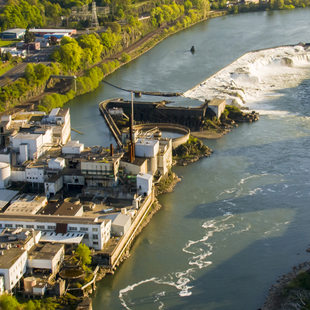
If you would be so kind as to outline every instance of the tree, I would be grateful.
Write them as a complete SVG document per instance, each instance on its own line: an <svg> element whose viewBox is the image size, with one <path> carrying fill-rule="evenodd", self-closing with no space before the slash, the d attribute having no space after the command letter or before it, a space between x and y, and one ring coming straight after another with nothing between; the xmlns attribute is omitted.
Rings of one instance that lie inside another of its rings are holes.
<svg viewBox="0 0 310 310"><path fill-rule="evenodd" d="M12 296L4 294L0 298L0 309L3 310L17 310L21 308L21 306L14 296Z"/></svg>
<svg viewBox="0 0 310 310"><path fill-rule="evenodd" d="M80 243L77 248L75 252L75 255L83 265L87 265L91 263L91 252L88 246L82 243Z"/></svg>
<svg viewBox="0 0 310 310"><path fill-rule="evenodd" d="M28 83L31 84L29 83L34 83L36 80L36 75L34 69L34 65L30 63L28 64L27 65L25 69L25 77Z"/></svg>
<svg viewBox="0 0 310 310"><path fill-rule="evenodd" d="M44 6L36 0L31 1L32 4L25 0L20 0L18 1L13 1L6 5L1 16L1 28L4 29L16 27L25 28L29 26L34 27L41 27L45 24Z"/></svg>
<svg viewBox="0 0 310 310"><path fill-rule="evenodd" d="M163 11L161 7L156 7L151 10L151 21L153 25L159 27L164 20L164 16Z"/></svg>
<svg viewBox="0 0 310 310"><path fill-rule="evenodd" d="M35 37L34 33L33 33L29 31L29 27L28 27L25 32L24 38L24 42L28 44L29 43L34 41L35 39Z"/></svg>
<svg viewBox="0 0 310 310"><path fill-rule="evenodd" d="M184 3L184 7L186 12L188 12L192 7L192 2L190 0L186 0Z"/></svg>
<svg viewBox="0 0 310 310"><path fill-rule="evenodd" d="M72 43L68 43L64 45L62 45L53 53L52 58L57 61L61 64L65 71L70 72L76 72L79 67L81 63L81 60L83 52L82 48L78 45L78 43L74 40Z"/></svg>
<svg viewBox="0 0 310 310"><path fill-rule="evenodd" d="M84 49L89 49L92 53L92 63L95 63L99 61L100 59L101 53L103 49L103 45L102 45L98 35L96 34L91 34L89 35L82 35L79 40L79 45Z"/></svg>
<svg viewBox="0 0 310 310"><path fill-rule="evenodd" d="M36 310L36 307L33 301L31 300L29 300L24 308L24 310Z"/></svg>

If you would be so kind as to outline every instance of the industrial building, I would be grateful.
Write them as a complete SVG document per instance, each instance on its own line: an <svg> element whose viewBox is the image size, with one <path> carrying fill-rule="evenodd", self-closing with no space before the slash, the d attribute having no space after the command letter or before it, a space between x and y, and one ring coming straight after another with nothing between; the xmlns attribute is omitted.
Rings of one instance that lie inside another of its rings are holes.
<svg viewBox="0 0 310 310"><path fill-rule="evenodd" d="M17 28L13 28L15 29L8 29L2 32L1 34L1 38L4 39L11 40L15 40L22 39L24 37L25 33L25 29Z"/></svg>
<svg viewBox="0 0 310 310"><path fill-rule="evenodd" d="M114 244L115 251L107 252L112 266L119 261L125 244L131 240L154 200L153 179L154 174L166 175L172 164L172 139L148 137L142 134L136 136L134 147L135 158L131 162L123 151L115 151L112 145L109 149L99 146L85 147L83 143L71 140L71 126L69 109L56 108L48 114L37 111L16 113L11 115L3 115L0 119L0 193L4 193L0 197L0 243L9 244L0 249L0 294L6 291L10 293L27 270L47 272L51 274L56 274L63 259L65 245L77 245L82 242L94 250L101 251L111 248L110 244ZM47 282L38 277L26 277L25 282L25 293L32 295L43 296L48 288ZM23 194L10 190L11 185L23 187ZM73 198L68 196L73 190L79 195ZM41 195L33 194L29 192L39 192ZM5 261L4 256L10 258Z"/></svg>

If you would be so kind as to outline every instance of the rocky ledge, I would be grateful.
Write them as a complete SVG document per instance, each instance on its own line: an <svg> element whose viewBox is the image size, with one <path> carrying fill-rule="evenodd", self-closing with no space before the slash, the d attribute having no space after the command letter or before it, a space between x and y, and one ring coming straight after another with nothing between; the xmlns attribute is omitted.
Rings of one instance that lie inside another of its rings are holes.
<svg viewBox="0 0 310 310"><path fill-rule="evenodd" d="M173 151L173 158L174 162L176 165L185 166L191 163L195 162L204 157L209 157L212 153L212 151L208 146L204 145L202 141L198 139L191 136L188 141L184 144L181 145L174 150Z"/></svg>

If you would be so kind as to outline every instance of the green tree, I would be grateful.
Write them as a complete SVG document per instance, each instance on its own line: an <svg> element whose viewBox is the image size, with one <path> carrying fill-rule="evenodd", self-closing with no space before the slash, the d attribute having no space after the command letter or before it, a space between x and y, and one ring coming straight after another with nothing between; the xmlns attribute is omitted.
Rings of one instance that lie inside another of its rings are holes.
<svg viewBox="0 0 310 310"><path fill-rule="evenodd" d="M0 309L3 310L16 310L21 308L21 306L19 302L18 302L14 296L12 296L4 294L5 295L0 296Z"/></svg>
<svg viewBox="0 0 310 310"><path fill-rule="evenodd" d="M25 306L23 310L36 310L37 308L35 304L32 300L29 300Z"/></svg>
<svg viewBox="0 0 310 310"><path fill-rule="evenodd" d="M27 65L25 69L25 77L27 81L29 84L37 82L36 81L36 75L34 69L34 65L30 63L28 64Z"/></svg>
<svg viewBox="0 0 310 310"><path fill-rule="evenodd" d="M34 33L30 32L28 27L25 32L24 38L24 42L27 43L33 42L35 40L35 36Z"/></svg>
<svg viewBox="0 0 310 310"><path fill-rule="evenodd" d="M44 6L36 0L32 0L31 3L25 0L17 0L6 5L1 16L0 20L1 28L3 29L20 27L21 28L27 28L28 26L33 27L41 27L45 24Z"/></svg>
<svg viewBox="0 0 310 310"><path fill-rule="evenodd" d="M76 72L80 66L83 53L82 49L75 40L70 43L69 43L62 45L53 53L52 58L60 63L65 71L68 72Z"/></svg>
<svg viewBox="0 0 310 310"><path fill-rule="evenodd" d="M125 53L123 53L120 60L123 64L124 63L129 62L131 60L131 56L129 54Z"/></svg>
<svg viewBox="0 0 310 310"><path fill-rule="evenodd" d="M95 63L99 61L100 59L101 53L103 49L103 45L102 45L100 40L99 35L95 34L92 34L88 35L84 35L80 37L79 41L79 45L84 49L88 49L91 51L92 55L91 63Z"/></svg>
<svg viewBox="0 0 310 310"><path fill-rule="evenodd" d="M91 263L91 252L88 246L82 243L80 243L77 248L75 252L75 255L78 260L84 265L86 264L87 265Z"/></svg>
<svg viewBox="0 0 310 310"><path fill-rule="evenodd" d="M192 7L193 6L191 1L190 0L186 0L184 3L184 6L185 12L188 12Z"/></svg>
<svg viewBox="0 0 310 310"><path fill-rule="evenodd" d="M34 71L37 79L38 80L42 82L45 82L49 77L51 73L51 71L50 67L48 67L42 64L39 64L34 67Z"/></svg>
<svg viewBox="0 0 310 310"><path fill-rule="evenodd" d="M164 15L163 11L161 7L156 7L152 9L151 12L150 17L151 15L151 21L153 25L158 27L163 23L164 19Z"/></svg>
<svg viewBox="0 0 310 310"><path fill-rule="evenodd" d="M110 22L112 23L108 23L108 27L112 30L111 31L118 34L121 33L121 27L119 23L117 22Z"/></svg>
<svg viewBox="0 0 310 310"><path fill-rule="evenodd" d="M276 0L275 3L277 9L284 9L284 0Z"/></svg>

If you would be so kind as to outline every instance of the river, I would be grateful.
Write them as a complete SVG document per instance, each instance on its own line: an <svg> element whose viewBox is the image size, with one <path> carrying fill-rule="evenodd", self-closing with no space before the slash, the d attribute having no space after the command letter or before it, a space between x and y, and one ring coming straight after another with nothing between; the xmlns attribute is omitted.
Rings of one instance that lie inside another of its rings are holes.
<svg viewBox="0 0 310 310"><path fill-rule="evenodd" d="M94 298L93 309L196 309L255 310L262 306L269 288L281 274L288 272L293 266L310 259L306 250L310 243L309 172L310 136L310 71L306 66L303 71L304 76L295 83L272 94L268 94L255 102L255 107L265 111L258 122L239 126L221 139L204 141L215 151L212 156L186 167L177 167L173 169L182 179L173 193L162 195L159 199L163 207L139 236L133 245L130 258L121 265L113 276L108 276L99 283ZM191 88L250 50L309 41L310 9L299 9L290 11L264 12L234 15L209 20L170 37L145 54L108 77L108 81L124 88L161 91L185 91ZM113 141L98 110L98 103L104 99L114 97L128 98L128 94L105 85L91 93L75 99L68 105L71 109L72 127L81 131L83 135L72 133L72 137L88 145L108 145ZM181 98L177 104L193 104L186 98ZM189 52L191 45L195 45L195 55Z"/></svg>

